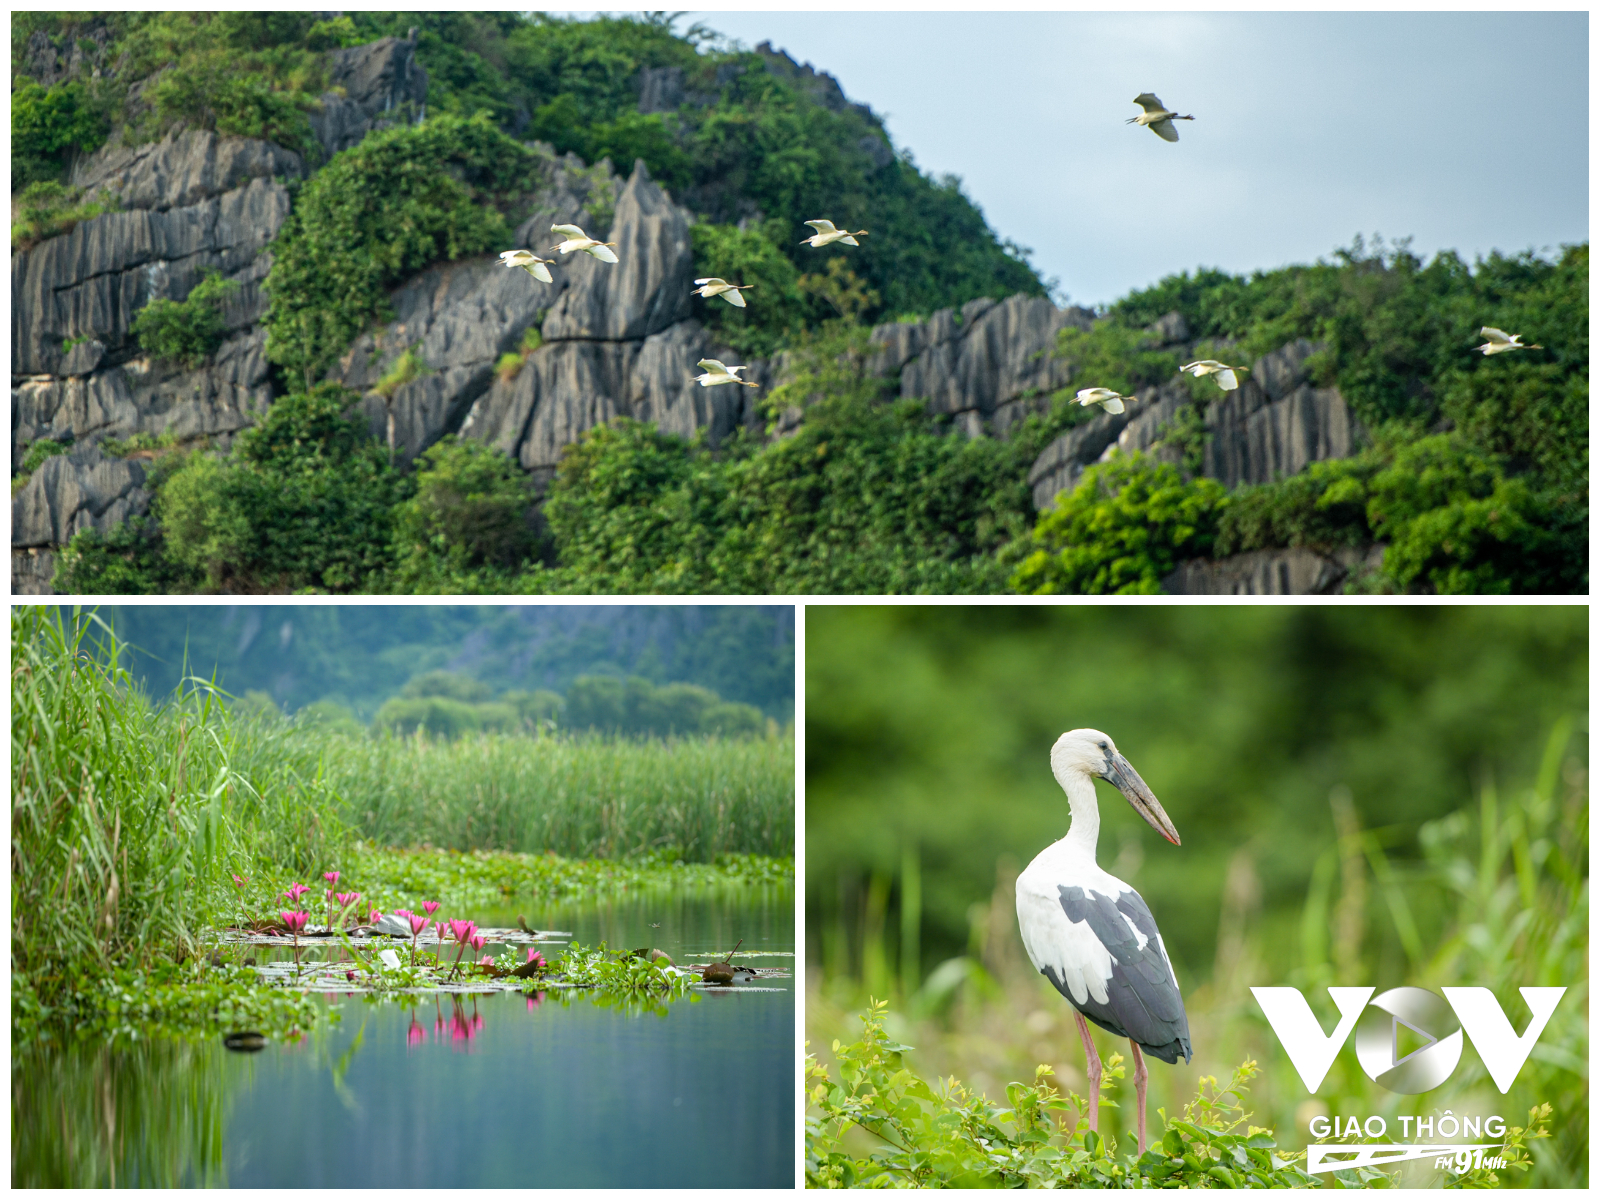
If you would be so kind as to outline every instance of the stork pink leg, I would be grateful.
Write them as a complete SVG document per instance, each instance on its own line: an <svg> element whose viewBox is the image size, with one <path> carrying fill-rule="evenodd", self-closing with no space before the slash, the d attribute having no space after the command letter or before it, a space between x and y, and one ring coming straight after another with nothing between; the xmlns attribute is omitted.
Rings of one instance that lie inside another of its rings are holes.
<svg viewBox="0 0 1600 1200"><path fill-rule="evenodd" d="M1145 1108L1148 1074L1144 1060L1137 1043L1130 1041L1135 1068L1135 1082L1137 1101L1137 1114L1138 1155L1142 1156L1146 1148L1146 1113Z"/></svg>
<svg viewBox="0 0 1600 1200"><path fill-rule="evenodd" d="M1098 1108L1102 1068L1101 1062L1091 1038L1086 1022L1082 1014L1075 1010L1075 1018L1085 1049L1087 1061L1087 1073L1089 1085L1089 1127L1091 1131L1098 1132Z"/></svg>

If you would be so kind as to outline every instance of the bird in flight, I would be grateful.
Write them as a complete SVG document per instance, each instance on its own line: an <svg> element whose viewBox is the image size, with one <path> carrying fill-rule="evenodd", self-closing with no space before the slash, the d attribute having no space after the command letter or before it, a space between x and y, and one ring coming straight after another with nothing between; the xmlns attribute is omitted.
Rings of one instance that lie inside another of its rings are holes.
<svg viewBox="0 0 1600 1200"><path fill-rule="evenodd" d="M739 292L755 287L752 285L734 285L716 277L707 277L694 280L698 287L691 292L708 299L720 295L730 304L742 308L746 307L746 301Z"/></svg>
<svg viewBox="0 0 1600 1200"><path fill-rule="evenodd" d="M758 387L758 384L737 378L737 373L748 368L742 365L729 367L717 360L703 359L696 364L707 372L694 378L703 388L724 384L734 383L750 387Z"/></svg>
<svg viewBox="0 0 1600 1200"><path fill-rule="evenodd" d="M1522 343L1520 334L1508 334L1501 330L1493 327L1482 327L1479 334L1489 339L1484 345L1474 348L1479 350L1486 356L1507 351L1525 349L1542 349L1541 344L1526 345Z"/></svg>
<svg viewBox="0 0 1600 1200"><path fill-rule="evenodd" d="M1220 388L1229 391L1237 389L1239 382L1235 372L1249 370L1243 366L1233 367L1214 360L1199 360L1179 367L1181 371L1188 372L1198 378L1205 375L1213 375Z"/></svg>
<svg viewBox="0 0 1600 1200"><path fill-rule="evenodd" d="M837 242L852 246L860 246L855 239L860 236L867 236L869 231L861 230L854 233L837 229L830 221L820 219L803 222L817 231L812 237L802 240L800 244L809 244L815 248L819 248Z"/></svg>
<svg viewBox="0 0 1600 1200"><path fill-rule="evenodd" d="M508 268L519 267L527 270L530 275L543 282L552 283L553 278L546 264L555 261L542 259L529 250L520 249L502 252L499 256L502 264Z"/></svg>
<svg viewBox="0 0 1600 1200"><path fill-rule="evenodd" d="M552 232L566 235L566 240L551 248L558 251L563 255L578 251L584 252L603 262L614 264L619 261L612 248L616 243L603 243L586 235L580 227L570 224L552 225Z"/></svg>
<svg viewBox="0 0 1600 1200"><path fill-rule="evenodd" d="M1092 404L1100 404L1107 413L1122 413L1125 409L1123 401L1133 397L1126 397L1110 389L1104 388L1090 388L1077 391L1075 398L1076 403L1086 407Z"/></svg>
<svg viewBox="0 0 1600 1200"><path fill-rule="evenodd" d="M1165 141L1177 142L1180 136L1170 122L1177 120L1191 120L1196 119L1191 115L1181 116L1167 109L1154 94L1146 92L1137 96L1133 102L1141 106L1143 113L1135 118L1129 118L1126 123L1133 123L1148 127Z"/></svg>

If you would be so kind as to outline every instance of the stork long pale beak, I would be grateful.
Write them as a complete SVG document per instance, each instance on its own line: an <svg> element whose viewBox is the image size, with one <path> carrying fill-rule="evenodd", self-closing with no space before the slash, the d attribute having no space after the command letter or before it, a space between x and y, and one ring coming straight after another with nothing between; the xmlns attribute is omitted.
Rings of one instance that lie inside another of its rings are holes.
<svg viewBox="0 0 1600 1200"><path fill-rule="evenodd" d="M1174 845L1181 844L1178 833L1157 799L1130 763L1119 752L1109 756L1103 777L1124 794L1130 804L1157 832Z"/></svg>

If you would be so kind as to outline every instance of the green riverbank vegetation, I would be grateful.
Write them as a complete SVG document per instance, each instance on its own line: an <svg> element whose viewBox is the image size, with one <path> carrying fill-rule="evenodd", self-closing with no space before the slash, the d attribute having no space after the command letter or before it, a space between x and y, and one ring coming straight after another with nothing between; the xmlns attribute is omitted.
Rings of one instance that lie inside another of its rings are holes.
<svg viewBox="0 0 1600 1200"><path fill-rule="evenodd" d="M874 1171L868 1150L915 1168L948 1149L950 1169L1081 1179L1090 1163L1070 1094L1086 1094L1084 1058L1069 1004L1030 966L1017 929L1015 881L1025 862L1069 828L1065 801L1048 768L1048 748L1063 729L1090 724L1111 734L1171 815L1184 843L1173 848L1145 828L1110 788L1100 790L1099 864L1138 889L1153 912L1182 990L1196 1054L1192 1063L1149 1065L1150 1145L1158 1145L1210 1075L1225 1082L1247 1061L1259 1069L1240 1102L1284 1154L1305 1148L1314 1116L1397 1115L1494 1114L1527 1130L1528 1171L1499 1170L1499 1186L1584 1188L1589 1185L1587 643L1584 610L1527 609L1162 611L1157 614L989 609L933 613L862 609L808 617L807 839L837 850L807 867L807 1039L832 1088L896 1064L909 1073L883 1103L852 1100L878 1120L920 1080L961 1082L937 1103L922 1095L896 1148L869 1134L828 1132L812 1170ZM1410 1097L1374 1085L1346 1046L1315 1095L1309 1096L1248 989L1269 984L1299 987L1329 1030L1328 986L1489 987L1517 1030L1529 1020L1518 987L1568 989L1508 1094L1499 1092L1470 1046L1444 1085ZM1041 1063L1068 1105L1065 1124L1025 1138L1023 1100ZM1132 1151L1133 1088L1125 1077L1103 1096L1100 1132L1118 1142L1108 1168ZM1001 1156L986 1168L952 1113L997 1107L1019 1114L999 1122ZM846 1098L811 1087L814 1121L834 1122ZM900 1057L862 1037L861 1017L877 1021ZM1400 1169L1407 1186L1432 1185L1431 1163ZM1128 1044L1095 1031L1103 1061ZM1046 1146L1062 1152L1059 1161L1034 1160Z"/></svg>
<svg viewBox="0 0 1600 1200"><path fill-rule="evenodd" d="M116 635L91 615L19 606L12 615L12 1024L16 1042L72 1032L233 1027L243 1020L270 1031L302 1026L316 1014L300 995L255 986L210 959L204 936L247 910L267 910L288 885L337 871L386 911L434 898L464 911L516 897L577 899L640 889L755 885L793 879L794 755L792 735L631 739L588 734L492 735L439 743L424 736L356 738L256 705L236 704L199 679L157 702L132 685Z"/></svg>

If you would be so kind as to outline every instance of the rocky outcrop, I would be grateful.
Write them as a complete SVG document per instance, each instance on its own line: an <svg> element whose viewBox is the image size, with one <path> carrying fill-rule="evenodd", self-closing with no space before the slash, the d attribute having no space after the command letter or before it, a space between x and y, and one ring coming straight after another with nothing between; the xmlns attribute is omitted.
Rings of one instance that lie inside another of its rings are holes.
<svg viewBox="0 0 1600 1200"><path fill-rule="evenodd" d="M1351 577L1381 568L1384 547L1380 545L1321 553L1305 547L1247 552L1217 561L1202 559L1186 561L1163 581L1163 590L1173 595L1307 595L1340 593Z"/></svg>
<svg viewBox="0 0 1600 1200"><path fill-rule="evenodd" d="M54 595L53 583L57 562L57 555L53 550L34 547L12 549L11 557L11 592L13 596Z"/></svg>
<svg viewBox="0 0 1600 1200"><path fill-rule="evenodd" d="M13 548L60 546L79 530L90 527L106 531L149 506L149 496L144 487L145 469L141 461L107 457L93 444L45 460L13 498Z"/></svg>
<svg viewBox="0 0 1600 1200"><path fill-rule="evenodd" d="M1057 309L1047 298L1016 295L998 303L991 299L970 300L957 316L954 310L941 310L926 322L882 325L871 332L874 351L866 363L869 373L899 377L901 396L927 399L930 412L950 415L969 436L979 435L988 426L1001 435L1031 409L1047 402L1046 396L1071 381L1072 365L1053 355L1059 331L1069 326L1088 329L1093 317L1086 309Z"/></svg>
<svg viewBox="0 0 1600 1200"><path fill-rule="evenodd" d="M1307 382L1304 366L1316 347L1303 338L1261 358L1235 391L1222 393L1205 407L1204 473L1231 488L1244 483L1264 483L1299 472L1312 462L1349 456L1358 449L1362 429L1337 389L1316 389ZM1108 457L1113 450L1164 453L1160 445L1181 409L1192 402L1188 383L1177 378L1160 387L1141 390L1125 414L1105 414L1060 436L1039 456L1028 476L1036 508L1047 508L1061 491L1073 488L1087 467Z"/></svg>
<svg viewBox="0 0 1600 1200"><path fill-rule="evenodd" d="M335 89L320 96L321 110L308 117L326 158L357 145L368 132L396 122L418 120L425 114L427 72L415 58L415 40L390 37L371 43L330 52L329 79Z"/></svg>
<svg viewBox="0 0 1600 1200"><path fill-rule="evenodd" d="M1255 370L1232 392L1207 407L1206 424L1211 435L1206 445L1205 473L1231 488L1241 483L1260 483L1298 473L1311 462L1350 456L1357 447L1360 427L1338 390L1313 388L1304 378L1304 364L1316 347L1302 339L1258 360Z"/></svg>

